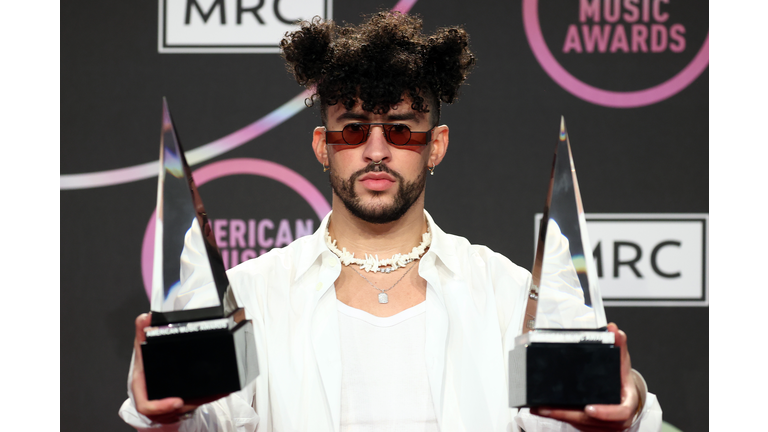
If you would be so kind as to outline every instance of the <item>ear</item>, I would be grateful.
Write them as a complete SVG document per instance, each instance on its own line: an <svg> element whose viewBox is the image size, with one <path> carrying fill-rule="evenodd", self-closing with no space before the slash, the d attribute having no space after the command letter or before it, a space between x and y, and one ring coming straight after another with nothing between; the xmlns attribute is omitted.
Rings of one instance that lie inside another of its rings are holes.
<svg viewBox="0 0 768 432"><path fill-rule="evenodd" d="M313 138L312 145L315 155L317 159L324 167L328 165L328 158L326 141L325 134L325 127L319 126L314 129L313 134Z"/></svg>
<svg viewBox="0 0 768 432"><path fill-rule="evenodd" d="M449 128L445 125L442 125L435 127L432 134L431 147L428 164L430 167L439 165L442 161L446 154L449 142Z"/></svg>

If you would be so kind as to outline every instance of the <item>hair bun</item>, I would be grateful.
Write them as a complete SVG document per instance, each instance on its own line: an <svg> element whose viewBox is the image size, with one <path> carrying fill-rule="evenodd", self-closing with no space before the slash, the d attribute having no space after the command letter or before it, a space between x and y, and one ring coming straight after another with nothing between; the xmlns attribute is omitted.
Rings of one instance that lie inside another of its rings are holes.
<svg viewBox="0 0 768 432"><path fill-rule="evenodd" d="M284 57L288 63L288 68L293 74L299 84L309 86L316 84L324 73L324 67L328 61L328 54L330 50L331 39L335 29L334 21L323 22L320 17L316 16L310 21L302 21L300 30L286 34L280 45Z"/></svg>
<svg viewBox="0 0 768 432"><path fill-rule="evenodd" d="M430 79L438 90L437 95L443 102L452 103L456 97L460 86L466 78L475 61L475 56L468 50L468 34L463 28L442 28L437 31L435 35L429 38L427 42L425 65L431 72Z"/></svg>

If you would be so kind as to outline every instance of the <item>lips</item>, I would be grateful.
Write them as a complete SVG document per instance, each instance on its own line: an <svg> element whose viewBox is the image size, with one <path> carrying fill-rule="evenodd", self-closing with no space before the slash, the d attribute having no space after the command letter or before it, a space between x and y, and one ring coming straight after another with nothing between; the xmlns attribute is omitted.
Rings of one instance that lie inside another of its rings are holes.
<svg viewBox="0 0 768 432"><path fill-rule="evenodd" d="M375 191L383 191L387 189L395 183L395 179L390 174L381 172L377 172L373 173L368 173L359 178L359 180L367 189Z"/></svg>
<svg viewBox="0 0 768 432"><path fill-rule="evenodd" d="M367 173L359 178L360 181L371 180L387 180L391 182L395 181L394 177L387 173L383 172L370 172L372 173Z"/></svg>

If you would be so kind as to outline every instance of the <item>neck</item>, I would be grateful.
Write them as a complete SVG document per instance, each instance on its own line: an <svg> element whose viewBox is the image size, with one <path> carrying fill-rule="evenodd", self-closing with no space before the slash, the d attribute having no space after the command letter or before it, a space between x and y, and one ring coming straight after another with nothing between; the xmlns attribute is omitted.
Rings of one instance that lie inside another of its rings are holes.
<svg viewBox="0 0 768 432"><path fill-rule="evenodd" d="M422 235L427 229L426 219L424 215L424 207L423 194L406 213L399 220L384 224L375 224L364 221L351 214L334 194L333 201L333 212L330 217L329 224L329 229L331 237L336 240L336 244L339 249L345 248L357 257L362 257L366 254L388 257L396 253L407 253L422 241Z"/></svg>

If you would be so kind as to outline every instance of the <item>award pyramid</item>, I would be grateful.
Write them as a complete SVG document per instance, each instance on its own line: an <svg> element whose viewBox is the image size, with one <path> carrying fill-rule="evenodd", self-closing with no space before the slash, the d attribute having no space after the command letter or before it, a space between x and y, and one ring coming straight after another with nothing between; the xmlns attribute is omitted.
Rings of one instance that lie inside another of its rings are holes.
<svg viewBox="0 0 768 432"><path fill-rule="evenodd" d="M529 303L537 306L535 315L528 314L523 333L536 329L578 329L593 330L606 327L607 323L598 284L597 275L587 231L586 222L568 135L563 117L561 119L560 135L555 152L547 199L538 234L536 251L532 274L534 296Z"/></svg>
<svg viewBox="0 0 768 432"><path fill-rule="evenodd" d="M619 348L614 346L614 334L607 331L607 324L587 231L586 222L565 122L561 117L560 134L554 157L552 172L544 212L538 232L531 287L528 295L522 334L515 339L515 347L510 353L510 407L549 406L582 407L588 404L611 404L620 402L620 367Z"/></svg>
<svg viewBox="0 0 768 432"><path fill-rule="evenodd" d="M208 217L187 163L165 99L163 99L163 113L156 215L155 245L151 301L151 325L145 329L146 340L141 347L149 400L178 396L184 399L206 398L238 391L258 375L258 368L251 321L245 319L244 310L237 307L221 256L215 242ZM201 302L194 298L208 299Z"/></svg>
<svg viewBox="0 0 768 432"><path fill-rule="evenodd" d="M215 241L205 209L187 163L165 99L163 99L163 117L160 152L160 169L158 183L155 242L151 305L153 326L168 324L174 322L221 318L229 314L235 307L222 259ZM196 289L211 284L215 287L219 299L227 300L227 311L222 303L202 308L180 311L174 310L174 298L179 296L182 274L185 270L195 278L187 276L184 281L187 286L194 284ZM187 269L182 264L183 254L187 259ZM189 247L185 250L185 242Z"/></svg>

